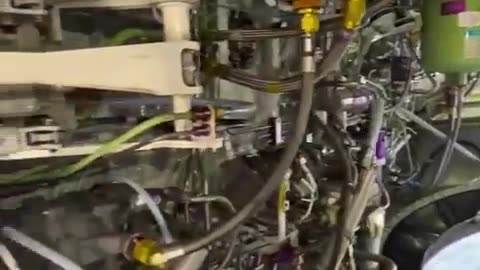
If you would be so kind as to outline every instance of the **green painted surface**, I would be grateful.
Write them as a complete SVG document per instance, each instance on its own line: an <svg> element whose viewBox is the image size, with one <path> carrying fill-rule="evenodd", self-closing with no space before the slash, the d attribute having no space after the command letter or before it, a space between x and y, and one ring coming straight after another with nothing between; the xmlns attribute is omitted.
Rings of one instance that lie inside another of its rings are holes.
<svg viewBox="0 0 480 270"><path fill-rule="evenodd" d="M447 2L453 2L448 0L424 0L422 11L423 28L422 31L422 57L424 66L427 71L432 72L455 73L480 71L480 26L468 27L463 27L459 25L459 14L442 15L442 5ZM480 1L476 0L465 0L466 6L466 11L473 12L480 12Z"/></svg>

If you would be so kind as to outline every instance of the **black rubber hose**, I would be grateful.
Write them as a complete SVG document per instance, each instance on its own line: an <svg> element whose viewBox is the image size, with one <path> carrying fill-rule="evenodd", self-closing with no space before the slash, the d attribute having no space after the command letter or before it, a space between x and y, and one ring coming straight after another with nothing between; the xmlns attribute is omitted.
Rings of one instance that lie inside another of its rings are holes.
<svg viewBox="0 0 480 270"><path fill-rule="evenodd" d="M360 251L355 251L353 256L360 260L376 262L380 264L380 268L378 269L385 270L398 270L397 266L394 261L382 255L368 253Z"/></svg>
<svg viewBox="0 0 480 270"><path fill-rule="evenodd" d="M324 134L330 143L332 147L341 159L342 164L345 170L345 178L346 186L350 186L354 181L354 174L355 176L354 167L355 165L350 154L349 153L347 148L342 141L342 136L333 128L327 125L317 117L313 114L310 119L312 125L320 127L320 129L324 131Z"/></svg>
<svg viewBox="0 0 480 270"><path fill-rule="evenodd" d="M325 133L324 133L333 148L339 156L345 170L345 177L342 189L342 199L344 205L349 205L352 198L351 189L352 185L357 182L357 178L355 168L355 164L352 158L338 133L331 127L325 124L319 119L312 115L311 118L312 124L320 127ZM318 259L318 264L328 268L328 264L332 264L332 259L335 255L334 254L338 249L337 245L342 240L337 234L333 234L326 243L325 251Z"/></svg>
<svg viewBox="0 0 480 270"><path fill-rule="evenodd" d="M332 44L334 44L331 49L321 62L320 67L329 67L325 68L318 69L314 82L316 84L320 82L328 73L335 69L339 64L345 52L347 51L348 47L352 40L355 34L353 31L342 29L336 33L333 39Z"/></svg>
<svg viewBox="0 0 480 270"><path fill-rule="evenodd" d="M305 73L303 76L303 88L299 110L297 118L294 136L288 145L278 165L264 186L252 200L241 209L238 213L225 223L210 232L206 235L200 238L185 244L180 247L181 253L187 254L198 250L221 238L233 230L245 220L254 214L264 202L268 200L282 182L285 175L296 155L298 150L304 139L304 135L308 122L312 103L314 87L313 83L314 77L314 73ZM177 247L173 247L172 251L180 249ZM168 246L166 250L168 252Z"/></svg>
<svg viewBox="0 0 480 270"><path fill-rule="evenodd" d="M461 113L462 115L463 102L462 93L458 91L457 98L457 103L455 107L456 119L453 111L450 117L451 121L451 130L450 137L445 148L440 164L432 181L429 188L435 188L439 183L450 162L454 149L454 147L458 139L462 123L462 118Z"/></svg>
<svg viewBox="0 0 480 270"><path fill-rule="evenodd" d="M233 230L249 217L253 215L264 202L268 200L280 185L286 173L294 160L299 148L304 140L304 136L308 123L311 110L315 81L323 79L334 66L343 55L347 47L342 45L342 50L336 49L338 44L335 44L325 57L327 59L337 59L337 61L322 61L317 73L311 72L307 72L303 73L302 83L303 87L295 129L293 136L274 171L264 186L252 200L247 204L233 217L228 221L210 232L206 235L198 239L189 242L181 246L166 248L165 253L171 252L175 257L190 253L198 250L221 238L228 233Z"/></svg>
<svg viewBox="0 0 480 270"><path fill-rule="evenodd" d="M236 213L236 209L232 202L227 198L223 196L204 196L202 197L195 197L187 199L188 203L203 203L216 202L224 207L229 210L230 214L235 215ZM214 269L221 270L225 268L229 263L232 257L235 250L235 242L237 237L238 231L234 231L232 234L228 249L224 257L219 266Z"/></svg>
<svg viewBox="0 0 480 270"><path fill-rule="evenodd" d="M367 11L364 17L367 18L369 18L373 16L378 12L382 10L382 9L391 5L396 1L393 0L381 0L369 6Z"/></svg>

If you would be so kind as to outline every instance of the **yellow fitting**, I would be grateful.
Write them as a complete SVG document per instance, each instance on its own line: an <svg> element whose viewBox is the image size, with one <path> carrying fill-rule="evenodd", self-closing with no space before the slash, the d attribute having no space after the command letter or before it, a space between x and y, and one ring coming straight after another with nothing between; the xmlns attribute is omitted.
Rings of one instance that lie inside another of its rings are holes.
<svg viewBox="0 0 480 270"><path fill-rule="evenodd" d="M280 91L280 86L277 84L268 84L267 86L266 84L265 90L266 92L271 93L279 93Z"/></svg>
<svg viewBox="0 0 480 270"><path fill-rule="evenodd" d="M217 118L221 118L225 116L226 110L223 108L217 108L213 111L215 112L215 117Z"/></svg>
<svg viewBox="0 0 480 270"><path fill-rule="evenodd" d="M307 9L302 9L298 11L300 14L304 14L302 15L301 24L301 29L306 33L310 33L308 34L314 33L318 31L320 26L320 23L318 15L318 9L314 9L311 8Z"/></svg>
<svg viewBox="0 0 480 270"><path fill-rule="evenodd" d="M347 0L344 13L344 28L349 29L347 30L352 30L356 28L360 25L362 19L365 13L366 7L366 0Z"/></svg>
<svg viewBox="0 0 480 270"><path fill-rule="evenodd" d="M163 268L168 260L163 256L163 252L160 249L158 245L155 241L147 239L143 239L145 240L140 240L136 242L133 248L132 257L139 262L147 266L150 266Z"/></svg>

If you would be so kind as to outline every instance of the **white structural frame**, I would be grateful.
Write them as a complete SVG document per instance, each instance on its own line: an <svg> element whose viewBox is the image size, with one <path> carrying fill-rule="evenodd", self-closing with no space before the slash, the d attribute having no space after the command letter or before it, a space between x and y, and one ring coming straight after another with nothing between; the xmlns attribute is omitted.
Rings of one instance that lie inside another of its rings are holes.
<svg viewBox="0 0 480 270"><path fill-rule="evenodd" d="M0 54L1 61L2 59L0 85L47 85L65 88L90 88L94 89L148 94L160 96L172 96L174 112L178 113L190 111L192 95L201 93L202 87L196 85L190 86L185 83L184 72L196 68L192 66L186 66L182 59L182 54L187 50L199 51L200 47L199 43L191 41L190 11L199 0L82 0L76 1L52 0L53 7L50 11L54 27L60 29L60 10L71 8L102 8L123 9L152 8L160 10L162 15L165 42L147 44L40 53L6 52ZM64 147L55 151L43 150L22 151L0 157L0 160L12 160L85 155L94 151L99 147L91 144L90 146ZM137 151L150 150L160 148L185 148L218 149L224 144L221 139L209 138L208 140L188 141L165 141L155 142L141 148ZM191 125L190 121L180 120L175 122L176 131L183 131L189 129ZM123 150L136 144L125 144Z"/></svg>
<svg viewBox="0 0 480 270"><path fill-rule="evenodd" d="M119 9L127 9L146 8L150 7L161 11L162 15L165 43L191 40L190 12L194 5L198 3L198 0L87 0L69 1L59 0L55 6L56 10L68 8L92 8L99 7ZM188 112L191 108L191 95L187 94L179 93L173 96L173 108L175 113ZM183 131L188 129L191 125L188 121L182 120L176 120L175 125L176 131Z"/></svg>
<svg viewBox="0 0 480 270"><path fill-rule="evenodd" d="M184 67L182 61L182 53L186 50L199 50L198 43L187 41L173 42L157 43L65 51L41 53L5 52L0 54L2 65L0 65L0 85L47 85L70 88L86 88L148 94L160 96L181 95L192 95L201 93L201 86L189 86L184 83L183 71L193 67Z"/></svg>

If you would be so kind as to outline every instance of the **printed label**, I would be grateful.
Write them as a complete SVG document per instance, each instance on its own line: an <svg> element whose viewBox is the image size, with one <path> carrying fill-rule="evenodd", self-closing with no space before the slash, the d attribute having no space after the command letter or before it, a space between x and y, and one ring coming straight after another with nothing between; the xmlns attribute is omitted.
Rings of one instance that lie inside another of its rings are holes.
<svg viewBox="0 0 480 270"><path fill-rule="evenodd" d="M480 30L469 30L465 32L465 46L464 57L467 59L476 58L480 58Z"/></svg>
<svg viewBox="0 0 480 270"><path fill-rule="evenodd" d="M480 12L476 11L466 11L468 12L463 12L458 15L458 26L461 27L473 27L480 26Z"/></svg>
<svg viewBox="0 0 480 270"><path fill-rule="evenodd" d="M458 0L454 1L450 1L443 3L442 4L441 11L441 15L453 15L461 13L461 12L465 12L467 9L465 0Z"/></svg>

